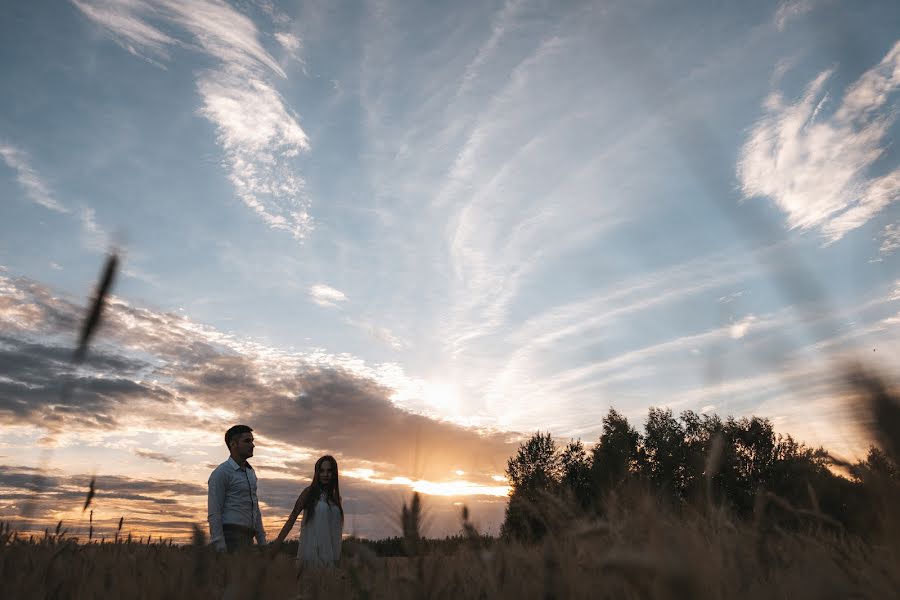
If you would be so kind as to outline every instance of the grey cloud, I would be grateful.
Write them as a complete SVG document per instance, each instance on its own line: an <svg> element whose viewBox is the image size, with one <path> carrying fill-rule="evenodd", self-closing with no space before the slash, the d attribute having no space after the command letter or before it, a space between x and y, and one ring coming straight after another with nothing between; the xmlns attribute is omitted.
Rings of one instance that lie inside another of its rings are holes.
<svg viewBox="0 0 900 600"><path fill-rule="evenodd" d="M452 424L404 411L389 401L390 390L375 382L335 369L314 369L298 375L293 383L297 391L295 397L273 396L262 398L255 402L250 415L260 433L297 446L314 448L329 452L338 457L352 457L395 466L398 472L428 479L446 479L453 469L462 467L468 472L482 475L483 479L504 470L507 459L515 449L516 440L508 434L491 433L484 434Z"/></svg>
<svg viewBox="0 0 900 600"><path fill-rule="evenodd" d="M164 520L150 519L144 521L149 529L169 535L189 536L191 524L205 519L188 501L198 504L206 493L205 485L173 480L144 480L118 476L97 476L96 481L96 494L90 507L94 512L95 527L101 533L104 519L108 524L122 516L132 526L141 520L139 516L161 516ZM23 530L39 531L55 524L54 513L68 509L77 511L84 503L91 478L88 474L66 475L57 470L45 472L26 467L0 465L0 501L11 502L14 513L19 513L26 504L31 505L32 515L26 522L20 521L16 526ZM85 518L79 523L68 523L86 530ZM177 517L180 521L165 521ZM11 513L13 520L19 515Z"/></svg>
<svg viewBox="0 0 900 600"><path fill-rule="evenodd" d="M132 452L140 457L158 461L163 462L167 464L175 464L176 460L171 457L161 453L142 449L136 449Z"/></svg>
<svg viewBox="0 0 900 600"><path fill-rule="evenodd" d="M138 371L144 366L141 362L102 352L93 352L83 368L74 375L68 362L72 350L63 347L0 336L0 414L19 421L40 422L51 429L67 425L105 428L115 426L116 421L113 415L121 404L137 398L167 402L172 400L171 394L162 388L147 386L135 380ZM71 393L64 399L61 393L65 384L71 384Z"/></svg>
<svg viewBox="0 0 900 600"><path fill-rule="evenodd" d="M0 489L42 490L52 494L67 489L80 489L79 497L84 498L92 478L95 479L96 496L118 498L127 495L151 495L153 501L162 493L171 493L186 496L206 495L207 491L205 484L201 485L175 480L144 480L118 476L92 476L84 474L66 475L56 471L48 473L27 467L7 466L0 465ZM36 478L42 482L38 485L34 484Z"/></svg>
<svg viewBox="0 0 900 600"><path fill-rule="evenodd" d="M330 364L331 359L284 353L242 342L174 315L134 307L114 298L85 367L79 374L72 402L59 406L59 385L66 373L69 349L52 341L74 335L83 308L55 298L47 289L28 280L3 278L0 284L0 322L15 323L0 340L0 421L41 423L53 427L108 429L127 416L165 420L172 404L188 400L207 408L234 412L237 420L250 424L261 437L296 447L336 455L343 468L365 466L376 470L379 477L403 476L438 481L456 478L452 471L462 468L468 481L495 486L489 475L502 473L518 439L514 434L483 433L408 412L391 403L392 390L368 377ZM386 534L409 489L405 486L379 484L344 478L343 492L356 526L372 535ZM262 500L269 506L268 518L283 518L311 475L314 458L273 466L270 473L297 477L292 480L266 478L266 467L260 467ZM167 494L203 496L206 481L194 483L133 481L126 478L98 478L98 497L143 503L142 499ZM90 478L84 481L52 480L44 486L73 494L66 501L78 501ZM231 425L216 417L185 416L178 427L218 429ZM432 498L444 527L452 527L459 511L445 498ZM0 487L29 489L23 480L12 486L10 470L0 472ZM166 456L149 448L134 451L140 457L166 462ZM166 507L165 514L178 510L177 503ZM502 498L485 503L503 506ZM262 445L256 455L266 453Z"/></svg>

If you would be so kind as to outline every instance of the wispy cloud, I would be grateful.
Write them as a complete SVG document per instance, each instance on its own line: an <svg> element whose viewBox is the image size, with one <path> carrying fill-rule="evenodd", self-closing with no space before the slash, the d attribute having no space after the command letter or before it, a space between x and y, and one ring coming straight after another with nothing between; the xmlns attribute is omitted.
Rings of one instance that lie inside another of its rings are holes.
<svg viewBox="0 0 900 600"><path fill-rule="evenodd" d="M147 22L157 11L151 4L136 0L72 0L73 4L88 17L110 31L114 40L130 53L146 59L155 64L160 64L143 53L154 56L159 59L167 60L169 56L169 46L177 45L178 41Z"/></svg>
<svg viewBox="0 0 900 600"><path fill-rule="evenodd" d="M168 464L175 464L176 460L172 457L162 453L142 448L133 449L134 454L140 457L161 462Z"/></svg>
<svg viewBox="0 0 900 600"><path fill-rule="evenodd" d="M78 8L93 21L107 29L131 51L142 50L167 60L166 47L179 42L198 49L218 62L218 67L199 72L196 85L203 101L199 112L216 126L218 140L224 151L230 179L239 198L271 228L285 231L302 240L313 226L303 179L295 173L294 157L309 149L309 141L296 116L287 106L271 80L286 78L285 71L260 43L258 29L252 20L221 0L72 0ZM163 33L152 24L154 20L170 23L189 35L190 45ZM296 38L282 36L282 43L300 43Z"/></svg>
<svg viewBox="0 0 900 600"><path fill-rule="evenodd" d="M35 203L47 209L66 214L69 210L56 200L47 185L30 164L28 156L21 149L6 143L0 143L0 155L9 168L13 169L16 173L17 180L28 198Z"/></svg>
<svg viewBox="0 0 900 600"><path fill-rule="evenodd" d="M275 24L284 25L290 22L290 17L285 13L279 10L271 0L255 0L255 2L262 10L266 14L270 17Z"/></svg>
<svg viewBox="0 0 900 600"><path fill-rule="evenodd" d="M82 238L84 246L89 249L96 252L101 252L107 249L110 244L110 238L107 232L97 223L95 209L88 207L82 207L79 213L79 218L82 228Z"/></svg>
<svg viewBox="0 0 900 600"><path fill-rule="evenodd" d="M812 11L817 4L817 0L783 0L776 11L774 18L774 23L779 31L783 31L787 25L789 21L796 19Z"/></svg>
<svg viewBox="0 0 900 600"><path fill-rule="evenodd" d="M758 320L753 314L746 317L730 326L729 332L732 339L740 339L746 336L751 326Z"/></svg>
<svg viewBox="0 0 900 600"><path fill-rule="evenodd" d="M302 62L299 52L302 48L302 42L297 36L289 32L278 32L273 35L283 49L294 59Z"/></svg>
<svg viewBox="0 0 900 600"><path fill-rule="evenodd" d="M896 118L888 100L900 85L900 41L876 64L848 88L834 111L827 117L821 116L827 107L829 95L823 90L834 70L824 71L808 85L802 98L796 103L787 102L778 91L771 93L765 101L766 114L752 129L742 150L738 165L738 174L745 197L762 196L771 198L786 215L790 228L806 229L819 228L830 243L861 225L900 196L900 168L895 168L882 176L869 176L869 170L884 153L885 136Z"/></svg>
<svg viewBox="0 0 900 600"><path fill-rule="evenodd" d="M900 247L900 227L896 224L888 224L881 233L881 238L882 242L879 248L879 254L883 257L891 254Z"/></svg>
<svg viewBox="0 0 900 600"><path fill-rule="evenodd" d="M366 332L375 339L387 345L395 350L401 350L409 346L410 344L396 335L389 329L366 320L348 318L346 321L349 325L359 328Z"/></svg>
<svg viewBox="0 0 900 600"><path fill-rule="evenodd" d="M335 307L339 303L347 301L346 295L341 291L324 284L315 284L310 288L309 293L314 302L320 306L329 307Z"/></svg>

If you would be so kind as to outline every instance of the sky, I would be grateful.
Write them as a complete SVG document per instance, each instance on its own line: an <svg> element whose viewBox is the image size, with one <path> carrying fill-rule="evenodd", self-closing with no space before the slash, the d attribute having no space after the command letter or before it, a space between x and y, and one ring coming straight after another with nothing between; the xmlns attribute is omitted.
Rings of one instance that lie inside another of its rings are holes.
<svg viewBox="0 0 900 600"><path fill-rule="evenodd" d="M462 503L482 530L497 533L508 491L504 466L524 437L538 430L593 445L612 406L640 427L649 407L772 419L778 431L850 458L865 454L864 418L840 384L842 365L855 360L893 375L900 344L900 124L900 4L887 0L692 1L476 2L205 0L41 0L8 5L0 22L0 508L2 518L37 530L63 519L70 530L85 530L84 497L95 477L94 526L108 536L123 517L126 533L187 539L194 523L205 526L207 476L227 455L222 434L235 422L253 426L264 522L274 538L323 453L338 459L349 533L376 538L399 533L399 506L415 490L423 494L430 536L457 532ZM122 253L113 296L84 365L68 365L86 307L109 249ZM59 396L63 381L75 381L71 398Z"/></svg>

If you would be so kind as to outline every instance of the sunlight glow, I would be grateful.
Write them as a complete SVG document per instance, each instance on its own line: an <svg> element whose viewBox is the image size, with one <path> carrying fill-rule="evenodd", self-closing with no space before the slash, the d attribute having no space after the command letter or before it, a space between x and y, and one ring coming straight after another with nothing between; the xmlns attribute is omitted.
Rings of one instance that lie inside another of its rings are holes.
<svg viewBox="0 0 900 600"><path fill-rule="evenodd" d="M375 475L375 471L371 469L365 468L359 468L355 469L343 469L339 472L341 477L348 477L356 479L360 479L369 480Z"/></svg>
<svg viewBox="0 0 900 600"><path fill-rule="evenodd" d="M428 495L439 496L463 496L476 495L502 497L508 496L510 489L508 485L496 486L488 486L462 480L435 482L423 480L415 480L405 477L380 478L374 476L375 472L370 469L359 468L342 471L341 475L381 485L391 485L408 487L417 492ZM506 482L505 478L498 479L494 475L493 480Z"/></svg>
<svg viewBox="0 0 900 600"><path fill-rule="evenodd" d="M429 406L443 416L455 415L459 413L460 403L460 395L457 386L441 382L430 382L425 384L424 389L424 400Z"/></svg>
<svg viewBox="0 0 900 600"><path fill-rule="evenodd" d="M509 495L509 486L484 486L460 480L447 482L431 482L420 480L413 485L413 490L424 494L438 496L454 496L483 495L505 497Z"/></svg>

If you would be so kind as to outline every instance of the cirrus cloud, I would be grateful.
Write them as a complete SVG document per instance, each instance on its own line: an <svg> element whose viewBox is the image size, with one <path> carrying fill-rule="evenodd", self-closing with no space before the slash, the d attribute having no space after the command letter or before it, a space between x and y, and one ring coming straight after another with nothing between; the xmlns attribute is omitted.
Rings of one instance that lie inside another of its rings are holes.
<svg viewBox="0 0 900 600"><path fill-rule="evenodd" d="M823 71L808 85L802 98L793 104L775 90L765 100L766 114L754 125L742 149L738 165L738 176L744 197L767 196L785 213L789 228L802 230L819 229L829 243L839 240L850 231L861 226L900 196L900 168L896 167L881 175L871 175L871 169L884 154L887 135L895 120L895 114L889 110L889 99L900 86L900 42L897 42L877 65L867 71L848 88L830 116L823 116L830 103L830 96L824 89L834 70Z"/></svg>
<svg viewBox="0 0 900 600"><path fill-rule="evenodd" d="M198 111L216 127L217 140L224 150L228 177L238 197L271 228L287 232L299 241L313 228L303 179L296 174L292 159L310 148L308 138L297 117L278 92L272 79L285 79L286 73L260 42L260 33L252 19L221 0L71 0L85 16L108 31L119 44L138 56L150 55L163 60L169 60L168 47L176 45L197 49L217 63L216 67L198 72L196 84L203 103ZM162 31L161 25L174 26L181 35L177 39ZM281 42L300 46L297 38L278 38Z"/></svg>

